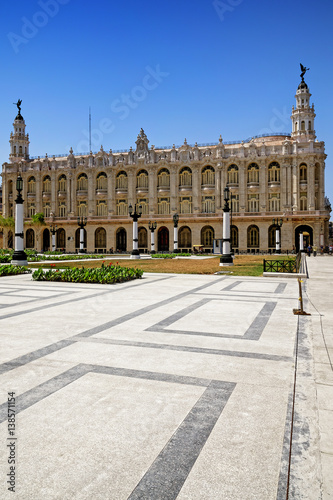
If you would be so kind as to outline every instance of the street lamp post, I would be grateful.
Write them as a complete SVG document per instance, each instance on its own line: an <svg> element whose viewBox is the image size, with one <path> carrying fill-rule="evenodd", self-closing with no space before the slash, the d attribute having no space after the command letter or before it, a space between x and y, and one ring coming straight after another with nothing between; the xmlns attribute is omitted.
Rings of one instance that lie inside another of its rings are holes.
<svg viewBox="0 0 333 500"><path fill-rule="evenodd" d="M174 231L174 247L173 251L174 253L178 253L178 228L179 216L177 213L173 215Z"/></svg>
<svg viewBox="0 0 333 500"><path fill-rule="evenodd" d="M10 264L23 266L27 264L27 256L24 250L24 244L23 221L24 217L23 210L23 199L21 193L23 189L23 180L20 174L16 181L17 197L15 201L16 205L15 210L15 250Z"/></svg>
<svg viewBox="0 0 333 500"><path fill-rule="evenodd" d="M52 251L53 253L56 249L56 239L57 225L50 226L51 235L52 235L51 241L51 245Z"/></svg>
<svg viewBox="0 0 333 500"><path fill-rule="evenodd" d="M223 236L222 251L222 255L220 259L220 266L233 266L233 260L232 256L230 252L230 208L229 204L230 200L230 191L227 185L224 190L224 197L223 220Z"/></svg>
<svg viewBox="0 0 333 500"><path fill-rule="evenodd" d="M84 239L85 241L84 234L84 228L87 224L87 217L83 217L78 216L77 222L80 228L80 238L79 245L80 243L79 253L85 253L84 246Z"/></svg>
<svg viewBox="0 0 333 500"><path fill-rule="evenodd" d="M283 223L282 219L278 220L279 219L273 219L273 228L274 226L276 233L275 232L276 239L275 237L276 244L276 248L275 252L276 254L280 254L281 253L280 234L280 228L281 228Z"/></svg>
<svg viewBox="0 0 333 500"><path fill-rule="evenodd" d="M142 213L142 207L140 204L137 209L137 204L135 204L134 211L133 213L133 208L131 204L129 206L129 214L130 216L133 220L133 249L131 255L131 259L138 259L140 258L140 254L138 248L138 226L137 222L140 217L141 217Z"/></svg>
<svg viewBox="0 0 333 500"><path fill-rule="evenodd" d="M157 222L153 222L153 224L150 220L148 226L151 233L151 254L155 254L156 253L155 248L155 236L154 232L157 227Z"/></svg>

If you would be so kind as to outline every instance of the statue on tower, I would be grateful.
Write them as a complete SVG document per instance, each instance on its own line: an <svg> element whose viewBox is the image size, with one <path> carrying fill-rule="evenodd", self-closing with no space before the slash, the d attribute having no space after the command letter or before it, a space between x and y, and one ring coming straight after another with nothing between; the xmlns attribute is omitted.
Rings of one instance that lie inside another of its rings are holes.
<svg viewBox="0 0 333 500"><path fill-rule="evenodd" d="M307 71L311 68L307 68L300 63L301 73L302 82L304 82L304 76L306 72Z"/></svg>
<svg viewBox="0 0 333 500"><path fill-rule="evenodd" d="M16 105L18 109L18 113L16 118L21 119L22 119L21 112L21 106L22 100L20 99L18 99L17 103L12 103Z"/></svg>

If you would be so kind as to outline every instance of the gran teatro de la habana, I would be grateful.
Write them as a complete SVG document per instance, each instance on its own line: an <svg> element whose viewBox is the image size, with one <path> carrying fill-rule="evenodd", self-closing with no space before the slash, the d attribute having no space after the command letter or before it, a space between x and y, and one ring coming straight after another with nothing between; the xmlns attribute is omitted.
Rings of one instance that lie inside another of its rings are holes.
<svg viewBox="0 0 333 500"><path fill-rule="evenodd" d="M296 92L296 104L291 113L292 133L257 136L245 141L224 142L221 136L215 144L187 144L186 138L182 146L157 147L151 144L142 128L133 147L126 151L105 151L102 146L98 153L70 153L57 156L29 157L29 136L20 107L13 124L14 129L10 136L10 154L2 169L3 199L3 217L15 216L16 180L20 173L23 179L24 219L24 246L41 251L49 250L51 246L51 228L56 229L56 248L68 252L78 251L80 244L78 217L86 219L84 246L87 252L132 252L133 221L129 214L130 204L143 213L138 221L138 245L140 252L150 252L152 234L148 224L156 222L155 238L155 251L172 251L174 247L174 215L178 213L178 250L212 252L215 240L221 239L225 188L230 188L231 228L231 248L236 253L255 253L274 252L276 231L273 219L281 224L280 241L282 252L298 250L301 231L306 245L328 245L330 208L329 202L325 195L325 144L316 139L314 105L309 103L311 95L303 75ZM3 229L3 247L13 247L15 229L8 227ZM28 223L35 213L44 213L46 225L39 226Z"/></svg>

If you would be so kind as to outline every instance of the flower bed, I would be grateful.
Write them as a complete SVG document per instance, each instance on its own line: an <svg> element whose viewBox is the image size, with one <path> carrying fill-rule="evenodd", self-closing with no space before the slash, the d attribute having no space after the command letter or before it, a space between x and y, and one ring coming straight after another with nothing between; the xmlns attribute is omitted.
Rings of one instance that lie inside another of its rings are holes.
<svg viewBox="0 0 333 500"><path fill-rule="evenodd" d="M23 266L5 265L0 265L0 276L5 276L23 274L32 272L31 270Z"/></svg>
<svg viewBox="0 0 333 500"><path fill-rule="evenodd" d="M100 268L74 268L62 270L56 269L52 269L44 271L43 269L39 269L33 272L32 276L33 280L42 281L56 281L63 282L86 283L94 283L109 284L120 283L135 279L142 278L143 271L139 269L124 267L112 264L104 265L104 262Z"/></svg>

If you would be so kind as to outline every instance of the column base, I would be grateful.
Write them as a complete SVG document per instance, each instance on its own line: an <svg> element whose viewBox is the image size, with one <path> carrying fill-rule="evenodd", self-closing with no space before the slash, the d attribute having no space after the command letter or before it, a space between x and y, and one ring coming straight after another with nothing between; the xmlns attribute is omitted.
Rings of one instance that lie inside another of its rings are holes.
<svg viewBox="0 0 333 500"><path fill-rule="evenodd" d="M230 255L232 254L225 254L220 257L220 262L219 266L232 266L234 265L232 256Z"/></svg>
<svg viewBox="0 0 333 500"><path fill-rule="evenodd" d="M27 261L27 256L25 252L22 250L16 250L15 252L14 250L13 256L11 262L12 265L25 266L29 263Z"/></svg>
<svg viewBox="0 0 333 500"><path fill-rule="evenodd" d="M150 251L150 254L155 254L156 252L157 251L154 250Z"/></svg>
<svg viewBox="0 0 333 500"><path fill-rule="evenodd" d="M131 254L130 259L140 259L140 257L141 259L140 254Z"/></svg>

